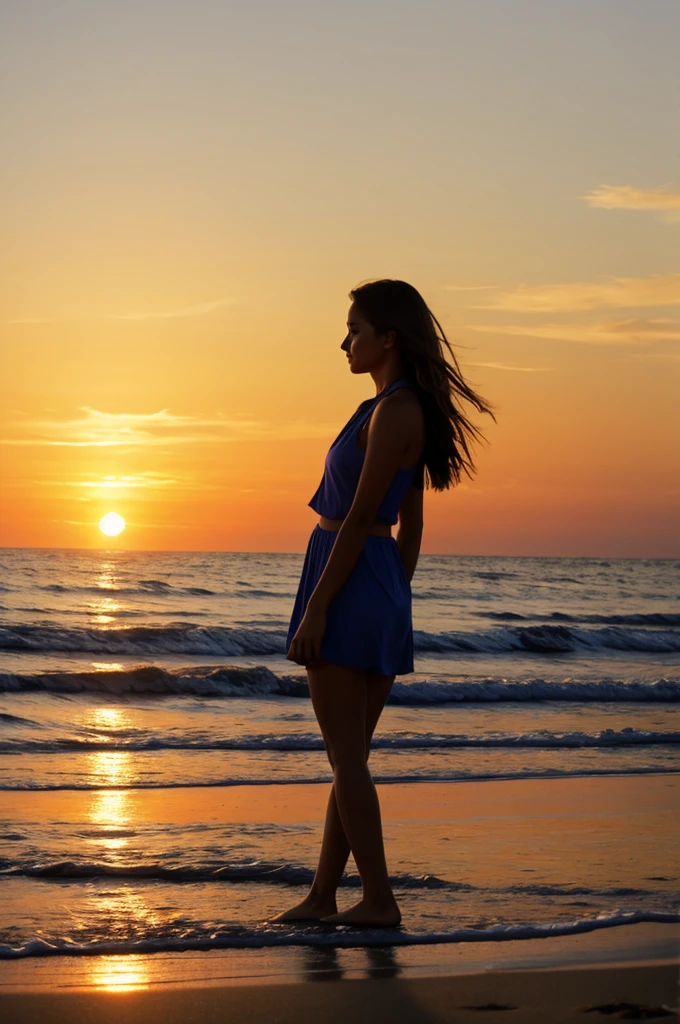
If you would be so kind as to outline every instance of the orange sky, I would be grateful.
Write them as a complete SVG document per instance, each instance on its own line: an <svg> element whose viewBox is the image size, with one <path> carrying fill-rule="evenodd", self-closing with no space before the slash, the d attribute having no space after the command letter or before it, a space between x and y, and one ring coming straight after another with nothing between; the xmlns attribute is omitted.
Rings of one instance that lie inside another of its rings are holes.
<svg viewBox="0 0 680 1024"><path fill-rule="evenodd" d="M600 5L528 3L494 4L496 22L469 4L425 2L385 22L382 2L348 3L345 13L296 1L285 9L259 1L229 24L215 4L162 4L146 0L126 9L126 19L73 0L74 23L55 21L48 7L12 12L5 76L17 104L5 130L9 157L0 171L0 187L13 198L4 227L0 423L0 545L280 551L302 550L316 517L305 505L317 486L327 446L360 401L373 393L370 377L351 377L340 352L351 286L381 275L406 279L420 290L453 343L466 376L497 409L498 422L476 417L490 444L477 449L478 475L447 494L427 493L424 552L664 557L679 556L680 186L669 171L677 157L669 130L678 74L671 47L673 10L662 3L655 19L605 0ZM113 509L129 524L114 542L99 533L99 517Z"/></svg>

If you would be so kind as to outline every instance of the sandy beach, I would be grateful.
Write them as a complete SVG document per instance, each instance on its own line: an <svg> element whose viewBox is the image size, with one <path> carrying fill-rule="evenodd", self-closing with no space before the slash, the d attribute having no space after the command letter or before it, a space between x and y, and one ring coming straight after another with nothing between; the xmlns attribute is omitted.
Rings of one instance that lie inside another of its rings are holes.
<svg viewBox="0 0 680 1024"><path fill-rule="evenodd" d="M285 1024L317 1018L329 1022L390 1020L405 1024L504 1019L525 1022L560 1022L609 1019L677 1019L680 936L678 927L639 925L616 931L628 933L624 941L619 934L613 943L587 936L574 940L535 940L522 944L526 949L504 949L502 956L488 944L479 944L474 962L449 949L447 963L431 953L428 963L409 956L407 964L384 947L375 949L361 966L355 951L324 952L304 964L298 955L297 971L289 956L267 954L266 972L255 951L233 957L206 954L152 957L99 957L87 967L89 984L79 963L41 964L4 972L0 1003L5 1019L20 1024L82 1024L88 1021L165 1022L198 1022L246 1021ZM626 961L625 955L657 954L654 959ZM509 967L515 961L535 962L531 970ZM558 967L548 961L561 958L566 961L589 958L589 963L564 962ZM616 962L606 962L613 956L624 957Z"/></svg>

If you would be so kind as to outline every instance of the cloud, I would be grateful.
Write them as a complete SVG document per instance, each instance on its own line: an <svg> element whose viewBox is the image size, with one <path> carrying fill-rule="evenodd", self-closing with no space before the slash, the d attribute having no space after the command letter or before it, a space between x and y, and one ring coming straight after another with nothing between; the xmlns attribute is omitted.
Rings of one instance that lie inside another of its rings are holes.
<svg viewBox="0 0 680 1024"><path fill-rule="evenodd" d="M304 421L277 423L241 418L229 419L225 417L206 418L172 414L166 408L152 413L110 413L87 407L80 407L81 415L72 419L27 421L16 424L20 436L0 438L0 444L11 445L65 447L144 447L231 442L240 440L297 439L332 436L337 430L337 424L312 423Z"/></svg>
<svg viewBox="0 0 680 1024"><path fill-rule="evenodd" d="M456 292L480 291L493 290L498 286L490 285L477 285L473 286L459 285L451 285L447 286L446 285L444 290Z"/></svg>
<svg viewBox="0 0 680 1024"><path fill-rule="evenodd" d="M134 475L115 476L109 475L94 479L75 481L68 481L60 482L60 486L88 488L106 490L159 487L177 484L177 480L167 477L163 474L149 471Z"/></svg>
<svg viewBox="0 0 680 1024"><path fill-rule="evenodd" d="M521 285L511 291L501 292L486 304L470 307L477 309L495 309L517 312L532 312L583 311L604 307L642 307L680 304L680 273L670 273L643 278L615 278L602 282L570 282L551 285Z"/></svg>
<svg viewBox="0 0 680 1024"><path fill-rule="evenodd" d="M631 319L620 321L609 321L574 324L540 324L518 325L470 325L471 329L486 333L536 337L554 340L596 344L638 345L651 342L680 340L680 320L662 319Z"/></svg>
<svg viewBox="0 0 680 1024"><path fill-rule="evenodd" d="M591 207L605 209L623 209L649 211L659 214L661 218L670 222L680 222L680 192L674 192L664 188L648 189L643 189L632 186L619 186L601 185L589 193L580 197L586 200Z"/></svg>
<svg viewBox="0 0 680 1024"><path fill-rule="evenodd" d="M185 481L169 477L163 473L146 471L137 474L117 476L113 475L97 476L82 474L82 478L78 480L55 480L45 477L28 481L24 480L4 481L2 486L13 487L24 487L27 483L32 487L66 487L83 488L89 490L109 491L144 488L163 487L180 484L184 487L188 486ZM90 497L79 497L78 501L88 501Z"/></svg>
<svg viewBox="0 0 680 1024"><path fill-rule="evenodd" d="M139 320L170 319L188 317L203 316L233 303L233 298L223 298L183 308L157 312L111 315L107 318L119 320Z"/></svg>
<svg viewBox="0 0 680 1024"><path fill-rule="evenodd" d="M83 319L90 320L107 319L133 321L146 321L162 319L170 319L205 316L234 302L234 298L221 298L194 305L164 311L146 312L138 312L122 314L105 314L101 316L85 317L65 317L49 318L27 317L12 319L6 322L10 324L44 324Z"/></svg>
<svg viewBox="0 0 680 1024"><path fill-rule="evenodd" d="M5 322L9 324L48 324L58 322L57 320L48 318L28 317L22 318L12 319Z"/></svg>
<svg viewBox="0 0 680 1024"><path fill-rule="evenodd" d="M625 361L643 360L647 362L654 361L676 363L680 363L680 352L648 352L632 351L623 357Z"/></svg>
<svg viewBox="0 0 680 1024"><path fill-rule="evenodd" d="M473 362L465 364L469 366L495 368L493 369L527 372L541 372L550 371L552 367L530 367L514 366L506 364L494 362Z"/></svg>

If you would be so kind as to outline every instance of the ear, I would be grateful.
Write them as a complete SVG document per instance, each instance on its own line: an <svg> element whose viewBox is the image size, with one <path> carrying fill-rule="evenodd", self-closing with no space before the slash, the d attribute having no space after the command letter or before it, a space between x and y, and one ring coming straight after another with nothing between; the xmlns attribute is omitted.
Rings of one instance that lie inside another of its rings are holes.
<svg viewBox="0 0 680 1024"><path fill-rule="evenodd" d="M385 335L385 348L392 348L396 347L397 341L396 336L396 332L393 330L388 330Z"/></svg>

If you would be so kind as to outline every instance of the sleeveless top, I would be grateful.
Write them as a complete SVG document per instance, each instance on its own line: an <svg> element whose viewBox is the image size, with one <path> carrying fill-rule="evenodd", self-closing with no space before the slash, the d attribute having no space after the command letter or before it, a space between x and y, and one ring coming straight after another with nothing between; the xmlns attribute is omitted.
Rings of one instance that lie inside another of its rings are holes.
<svg viewBox="0 0 680 1024"><path fill-rule="evenodd" d="M411 386L406 378L400 378L373 398L362 403L332 444L326 456L324 471L320 485L308 505L320 515L332 519L343 519L348 513L354 499L365 457L358 443L359 432L380 400L399 388ZM422 458L413 468L398 468L378 510L377 519L394 525L397 521L399 508L404 497L412 485L421 486L415 475L422 469Z"/></svg>

